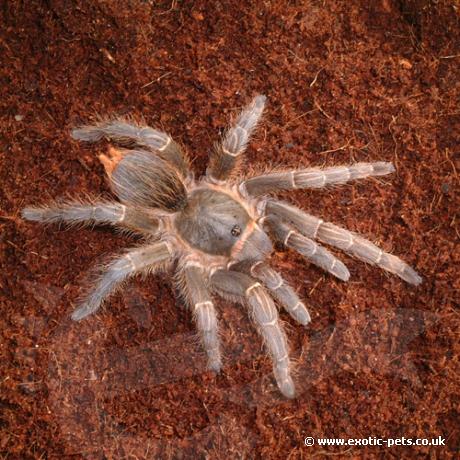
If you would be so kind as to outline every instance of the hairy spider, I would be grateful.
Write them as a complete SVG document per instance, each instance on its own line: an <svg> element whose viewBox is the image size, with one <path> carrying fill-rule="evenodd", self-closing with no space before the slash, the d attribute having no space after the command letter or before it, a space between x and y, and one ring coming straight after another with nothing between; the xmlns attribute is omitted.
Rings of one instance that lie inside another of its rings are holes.
<svg viewBox="0 0 460 460"><path fill-rule="evenodd" d="M213 150L205 176L196 180L181 149L167 134L149 127L119 120L102 121L93 126L85 126L72 130L73 139L92 142L106 138L120 148L109 148L108 155L100 155L112 189L120 201L66 201L46 206L25 208L21 214L25 219L43 222L66 222L70 224L107 224L131 230L145 237L144 245L130 249L107 265L93 289L71 316L75 320L80 320L97 311L106 297L115 291L128 277L140 273L152 273L175 266L175 280L194 316L208 359L208 367L218 373L222 365L216 313L211 293L216 293L230 300L247 304L273 362L273 372L282 395L290 398L295 396L295 387L291 377L287 340L278 320L278 311L271 296L298 322L305 325L311 320L308 310L295 292L267 262L273 249L271 238L296 251L313 263L345 282L351 276L344 264L314 240L319 241L340 249L368 263L376 265L415 285L421 284L421 277L406 263L359 236L269 196L273 191L318 188L371 176L382 176L394 171L392 164L387 162L364 163L319 169L305 168L270 172L247 178L237 174L239 161L262 114L266 98L260 94L244 109Z"/></svg>

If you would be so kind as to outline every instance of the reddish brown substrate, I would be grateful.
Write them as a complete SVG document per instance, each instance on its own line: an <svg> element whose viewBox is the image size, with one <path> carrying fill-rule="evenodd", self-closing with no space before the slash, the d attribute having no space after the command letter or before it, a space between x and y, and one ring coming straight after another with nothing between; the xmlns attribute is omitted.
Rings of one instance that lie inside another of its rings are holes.
<svg viewBox="0 0 460 460"><path fill-rule="evenodd" d="M0 289L0 452L3 458L250 458L289 459L339 454L337 458L459 458L459 285L458 191L460 124L460 30L458 1L439 0L196 2L12 0L0 5ZM353 278L349 283L339 282L289 252L278 252L273 260L310 306L313 322L305 329L283 316L296 362L299 397L293 401L282 400L274 385L269 362L243 307L219 302L222 342L226 357L223 373L216 377L207 371L190 313L175 302L169 275L134 281L97 316L77 324L68 319L85 284L85 273L103 256L133 243L107 229L62 230L24 222L18 217L21 207L67 194L74 196L108 194L103 168L96 157L106 148L80 145L70 139L69 128L98 114L142 115L149 124L165 129L186 146L196 171L203 174L210 148L231 115L257 93L267 94L269 102L264 124L248 152L248 164L327 165L372 160L394 161L398 173L380 180L369 180L320 192L304 191L284 196L313 213L366 235L412 264L425 279L419 288L344 256ZM447 447L305 447L304 437L435 437L446 437Z"/></svg>

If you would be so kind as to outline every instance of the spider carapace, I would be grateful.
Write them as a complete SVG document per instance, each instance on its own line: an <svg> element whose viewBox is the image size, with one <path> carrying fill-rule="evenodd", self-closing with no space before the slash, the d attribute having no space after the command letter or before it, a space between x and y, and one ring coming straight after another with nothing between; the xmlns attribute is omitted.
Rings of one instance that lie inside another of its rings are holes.
<svg viewBox="0 0 460 460"><path fill-rule="evenodd" d="M210 255L221 256L228 258L228 263L247 259L262 260L269 255L272 249L271 241L267 235L257 224L242 203L242 198L232 197L231 192L219 191L216 186L209 185L212 188L199 188L191 193L184 210L178 214L174 221L178 233L190 246Z"/></svg>

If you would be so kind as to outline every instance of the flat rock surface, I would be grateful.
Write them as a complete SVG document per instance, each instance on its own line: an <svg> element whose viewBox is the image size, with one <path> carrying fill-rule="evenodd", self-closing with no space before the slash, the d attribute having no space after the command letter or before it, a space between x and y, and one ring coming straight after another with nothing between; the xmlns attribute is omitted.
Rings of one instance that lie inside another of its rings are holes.
<svg viewBox="0 0 460 460"><path fill-rule="evenodd" d="M459 458L459 264L460 26L458 1L449 0L231 1L12 1L0 5L0 454L4 459L131 458L267 459L328 458ZM229 121L256 93L269 98L264 121L247 152L247 168L325 166L363 161L393 161L395 174L324 189L279 194L317 216L359 233L407 261L423 276L423 284L415 288L392 275L336 251L352 273L349 283L340 282L292 252L278 248L271 260L309 306L313 322L305 329L281 312L291 347L298 398L291 401L280 396L271 373L271 364L244 307L217 300L225 362L219 376L209 373L190 312L175 297L171 274L132 280L95 316L76 324L69 319L87 285L91 267L135 241L106 228L68 229L25 222L20 217L21 208L60 197L111 196L98 155L105 152L106 144L82 145L69 138L70 128L101 116L130 116L167 131L187 150L197 175L205 171L208 154ZM332 438L445 438L446 447L304 446L306 436Z"/></svg>

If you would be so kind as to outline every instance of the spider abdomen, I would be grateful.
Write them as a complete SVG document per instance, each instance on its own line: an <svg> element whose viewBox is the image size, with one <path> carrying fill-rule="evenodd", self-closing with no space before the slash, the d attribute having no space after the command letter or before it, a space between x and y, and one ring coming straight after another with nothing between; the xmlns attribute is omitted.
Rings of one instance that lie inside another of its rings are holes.
<svg viewBox="0 0 460 460"><path fill-rule="evenodd" d="M116 165L111 175L111 186L122 202L129 203L136 206L159 208L168 211L178 211L184 207L186 199L186 191L185 187L176 171L165 161L151 152L142 150L131 150L121 154L121 159Z"/></svg>

